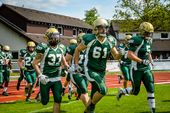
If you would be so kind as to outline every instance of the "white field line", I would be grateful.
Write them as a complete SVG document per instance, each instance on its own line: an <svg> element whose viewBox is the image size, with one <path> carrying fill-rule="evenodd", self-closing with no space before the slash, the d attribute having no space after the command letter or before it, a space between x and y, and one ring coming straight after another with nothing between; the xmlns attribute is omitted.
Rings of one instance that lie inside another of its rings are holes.
<svg viewBox="0 0 170 113"><path fill-rule="evenodd" d="M33 111L27 113L36 113L42 111L49 110L47 109L52 109L53 107L54 106L49 106L51 107L48 107L40 109ZM61 102L61 106L66 105L68 105L76 102L78 101L73 101L68 103L64 103L62 104Z"/></svg>

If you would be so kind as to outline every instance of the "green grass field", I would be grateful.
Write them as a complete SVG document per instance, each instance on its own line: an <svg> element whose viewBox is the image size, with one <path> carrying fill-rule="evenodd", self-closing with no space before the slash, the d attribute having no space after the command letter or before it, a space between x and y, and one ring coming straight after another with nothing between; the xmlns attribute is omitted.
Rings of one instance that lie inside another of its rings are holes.
<svg viewBox="0 0 170 113"><path fill-rule="evenodd" d="M97 104L95 112L98 113L149 113L149 108L146 95L146 92L143 86L141 88L140 94L137 96L123 96L120 101L117 101L116 99L117 89L109 89L108 94ZM0 113L51 113L52 111L53 99L51 98L49 103L45 106L41 105L41 103L35 103L33 99L32 101L34 102L27 103L23 101L19 101L11 103L0 104ZM156 101L157 113L170 113L170 84L166 84L168 85L155 85L155 95ZM72 100L73 101L68 101L67 97L67 93L63 98L61 106L61 113L83 113L84 107L81 101L76 101L74 97Z"/></svg>

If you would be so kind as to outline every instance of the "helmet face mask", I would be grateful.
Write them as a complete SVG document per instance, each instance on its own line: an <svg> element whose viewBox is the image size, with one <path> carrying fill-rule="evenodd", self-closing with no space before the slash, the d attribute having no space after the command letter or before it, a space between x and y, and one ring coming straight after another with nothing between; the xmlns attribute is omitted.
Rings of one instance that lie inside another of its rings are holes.
<svg viewBox="0 0 170 113"><path fill-rule="evenodd" d="M46 31L45 36L45 38L49 41L47 42L51 45L49 46L56 46L60 41L60 35L58 31L58 30L53 27L51 28L50 28Z"/></svg>
<svg viewBox="0 0 170 113"><path fill-rule="evenodd" d="M107 30L109 26L108 22L104 19L103 18L99 18L95 20L93 24L94 28L94 32L97 36L106 37Z"/></svg>

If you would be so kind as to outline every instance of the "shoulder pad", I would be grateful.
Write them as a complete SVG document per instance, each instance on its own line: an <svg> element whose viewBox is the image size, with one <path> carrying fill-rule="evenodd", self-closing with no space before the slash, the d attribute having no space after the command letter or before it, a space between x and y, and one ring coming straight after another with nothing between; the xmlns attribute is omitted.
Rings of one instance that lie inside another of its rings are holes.
<svg viewBox="0 0 170 113"><path fill-rule="evenodd" d="M48 44L42 43L41 43L37 45L36 50L37 53L42 53L43 55L48 46L46 45Z"/></svg>

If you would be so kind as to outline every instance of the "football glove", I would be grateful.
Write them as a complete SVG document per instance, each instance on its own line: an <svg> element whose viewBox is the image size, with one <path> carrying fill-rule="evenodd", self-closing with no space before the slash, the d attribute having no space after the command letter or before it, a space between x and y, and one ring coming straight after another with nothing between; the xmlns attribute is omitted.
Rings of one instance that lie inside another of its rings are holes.
<svg viewBox="0 0 170 113"><path fill-rule="evenodd" d="M119 52L121 56L125 55L125 53L126 53L124 49L119 49Z"/></svg>
<svg viewBox="0 0 170 113"><path fill-rule="evenodd" d="M150 61L145 59L146 60L142 60L142 64L147 65L151 64L150 63Z"/></svg>
<svg viewBox="0 0 170 113"><path fill-rule="evenodd" d="M46 85L49 81L48 77L45 75L41 74L38 76L40 83L43 83L41 84Z"/></svg>

